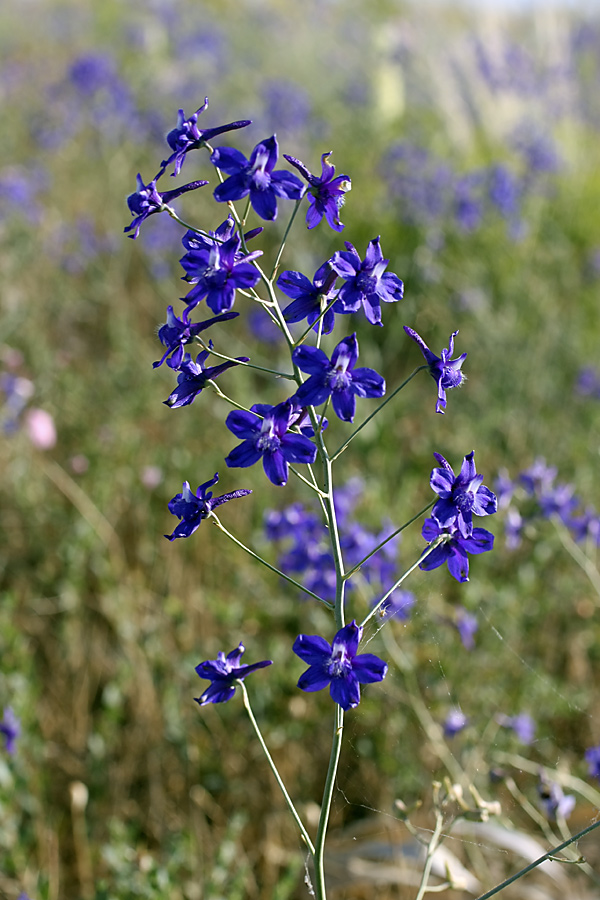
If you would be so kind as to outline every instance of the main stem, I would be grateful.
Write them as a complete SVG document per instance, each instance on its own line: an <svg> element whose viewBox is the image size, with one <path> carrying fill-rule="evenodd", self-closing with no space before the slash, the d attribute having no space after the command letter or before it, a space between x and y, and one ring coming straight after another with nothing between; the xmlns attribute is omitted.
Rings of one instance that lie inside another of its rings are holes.
<svg viewBox="0 0 600 900"><path fill-rule="evenodd" d="M344 710L335 703L333 736L329 763L322 801L319 821L315 843L314 863L315 869L315 892L317 900L326 900L326 892L324 862L324 850L331 809L334 788L342 745ZM345 585L345 573L334 501L332 470L332 462L328 454L320 428L315 427L315 432L319 454L323 464L324 492L324 504L336 574L335 624L338 631L345 623L344 599Z"/></svg>
<svg viewBox="0 0 600 900"><path fill-rule="evenodd" d="M320 815L315 845L314 859L315 871L315 893L317 900L326 900L326 892L324 862L324 849L335 782L343 738L343 724L344 712L339 705L335 704L334 730L329 764L322 802Z"/></svg>

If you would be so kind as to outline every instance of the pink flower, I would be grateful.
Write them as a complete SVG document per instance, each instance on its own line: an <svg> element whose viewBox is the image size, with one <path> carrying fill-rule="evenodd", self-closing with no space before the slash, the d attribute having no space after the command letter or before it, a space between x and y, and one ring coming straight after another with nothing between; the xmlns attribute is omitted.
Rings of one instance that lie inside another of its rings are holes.
<svg viewBox="0 0 600 900"><path fill-rule="evenodd" d="M49 449L55 446L57 438L56 430L53 418L47 411L37 408L32 408L28 412L25 418L25 424L28 435L31 442L36 448L44 450Z"/></svg>

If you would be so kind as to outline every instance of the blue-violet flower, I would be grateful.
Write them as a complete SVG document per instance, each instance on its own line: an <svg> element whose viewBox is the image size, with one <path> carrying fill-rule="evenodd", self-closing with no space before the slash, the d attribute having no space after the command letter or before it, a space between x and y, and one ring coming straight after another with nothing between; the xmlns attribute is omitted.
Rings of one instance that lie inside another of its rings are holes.
<svg viewBox="0 0 600 900"><path fill-rule="evenodd" d="M234 410L227 416L226 425L233 434L243 439L242 443L233 449L224 460L229 467L248 467L254 464L262 457L265 474L274 485L283 485L287 483L289 467L288 463L313 463L316 457L316 446L311 440L302 434L291 433L287 430L297 417L297 411L290 399L275 406L264 404L256 404L251 407L251 411Z"/></svg>
<svg viewBox="0 0 600 900"><path fill-rule="evenodd" d="M354 313L363 306L367 319L372 324L381 325L381 302L396 302L402 299L404 290L403 282L394 273L384 273L389 261L383 257L380 245L380 236L370 241L363 262L351 242L345 242L346 251L336 252L332 258L331 265L345 281L339 292L334 309L336 313Z"/></svg>
<svg viewBox="0 0 600 900"><path fill-rule="evenodd" d="M549 820L554 821L558 818L568 819L575 806L576 800L575 795L565 795L560 785L555 782L550 781L541 769L537 787L540 800L540 804Z"/></svg>
<svg viewBox="0 0 600 900"><path fill-rule="evenodd" d="M178 175L188 152L206 146L208 141L223 133L243 128L251 124L251 120L240 120L218 127L206 129L200 129L197 125L198 117L208 106L208 98L205 98L204 104L186 120L183 109L179 109L177 126L168 133L166 139L173 152L169 158L162 162L163 169L174 162L173 177Z"/></svg>
<svg viewBox="0 0 600 900"><path fill-rule="evenodd" d="M430 543L444 535L444 541L437 546L419 565L420 570L429 571L447 563L451 575L460 582L468 582L469 565L468 554L478 554L489 551L493 548L494 536L483 528L474 528L471 535L465 538L453 526L444 529L435 518L426 518L422 528L422 537Z"/></svg>
<svg viewBox="0 0 600 900"><path fill-rule="evenodd" d="M194 668L199 676L212 682L199 698L194 698L201 707L210 703L220 703L229 701L235 694L235 682L243 679L253 672L272 664L273 660L265 660L249 665L240 665L241 658L246 649L242 642L226 656L222 651L218 653L216 660L209 660L201 663Z"/></svg>
<svg viewBox="0 0 600 900"><path fill-rule="evenodd" d="M215 166L230 176L214 190L214 197L219 202L231 202L241 199L249 194L252 207L259 216L266 220L275 220L277 216L277 197L298 200L303 196L305 189L301 181L293 174L284 170L274 170L279 151L275 135L256 145L249 160L239 151L234 148L222 147L216 148L211 155L211 161Z"/></svg>
<svg viewBox="0 0 600 900"><path fill-rule="evenodd" d="M162 170L153 180L146 185L143 181L140 174L137 175L137 191L127 196L127 204L134 218L130 224L123 229L125 233L132 231L128 236L133 239L137 238L142 224L150 215L163 211L170 202L183 194L208 184L207 180L202 180L191 182L169 191L158 192L156 188L157 179L163 174Z"/></svg>
<svg viewBox="0 0 600 900"><path fill-rule="evenodd" d="M179 368L178 381L177 385L169 397L164 403L171 408L178 408L190 405L206 386L208 381L215 378L226 370L241 363L249 362L249 358L245 357L236 358L236 360L229 360L215 366L204 367L204 363L212 349L201 351L197 356L195 363L192 359L190 354L186 354Z"/></svg>
<svg viewBox="0 0 600 900"><path fill-rule="evenodd" d="M167 321L158 329L158 338L166 348L165 352L160 360L153 363L154 368L160 367L166 359L169 367L176 370L180 367L184 356L184 346L190 343L203 331L216 323L229 320L237 317L240 313L230 312L215 316L200 323L192 324L189 320L185 312L181 319L175 315L172 306L167 306Z"/></svg>
<svg viewBox="0 0 600 900"><path fill-rule="evenodd" d="M336 296L335 284L338 277L337 273L331 268L330 262L326 261L315 273L312 283L306 276L299 272L286 270L279 275L276 285L284 294L294 301L283 310L284 319L288 322L298 322L306 318L309 325L322 318L322 326L319 321L315 326L316 332L321 326L323 334L330 334L334 328L335 320L335 315L332 308L327 309Z"/></svg>
<svg viewBox="0 0 600 900"><path fill-rule="evenodd" d="M436 412L443 414L446 407L446 390L459 386L465 381L467 376L460 370L467 356L466 352L452 361L451 357L454 351L454 337L460 332L454 331L449 339L449 344L448 348L443 349L441 357L437 357L427 346L420 336L411 328L404 326L404 330L419 346L428 365L430 374L437 383L438 391L436 406Z"/></svg>
<svg viewBox="0 0 600 900"><path fill-rule="evenodd" d="M182 492L173 497L168 505L169 511L181 520L171 535L165 535L168 540L172 541L178 538L186 538L192 535L198 528L202 520L206 519L215 508L230 500L248 495L253 492L248 489L242 489L227 493L215 498L208 489L216 484L220 480L217 472L213 478L199 486L195 494L191 490L189 482L183 482Z"/></svg>
<svg viewBox="0 0 600 900"><path fill-rule="evenodd" d="M588 770L590 775L600 780L600 745L586 749L584 757L588 765Z"/></svg>
<svg viewBox="0 0 600 900"><path fill-rule="evenodd" d="M291 156L284 154L284 158L292 165L299 170L310 185L308 192L309 208L306 215L306 221L308 229L312 229L321 221L324 216L332 229L338 232L342 231L344 227L339 218L339 213L345 201L345 194L351 190L351 180L347 175L340 175L334 179L335 167L328 162L331 150L321 156L322 172L320 177L313 175L302 162Z"/></svg>
<svg viewBox="0 0 600 900"><path fill-rule="evenodd" d="M483 476L475 472L474 451L464 457L459 476L455 475L450 465L440 453L434 453L436 460L441 464L440 468L434 468L431 473L430 484L434 492L438 494L440 499L433 505L432 516L444 527L455 526L462 537L466 538L470 536L473 530L472 515L485 516L497 512L497 502L495 494L488 488L482 485Z"/></svg>
<svg viewBox="0 0 600 900"><path fill-rule="evenodd" d="M14 755L16 748L15 743L21 732L20 722L10 706L4 709L2 722L0 720L0 732L4 737L6 750L10 755Z"/></svg>
<svg viewBox="0 0 600 900"><path fill-rule="evenodd" d="M251 261L261 255L263 251L255 251L245 256L239 254L241 239L236 232L232 237L220 244L215 243L209 250L186 254L180 261L186 272L184 280L195 285L185 298L187 302L186 315L205 297L207 304L215 314L229 311L233 307L236 289L247 289L254 286L260 278L260 273L251 265Z"/></svg>
<svg viewBox="0 0 600 900"><path fill-rule="evenodd" d="M369 368L354 368L359 354L357 338L355 333L341 341L334 350L330 361L323 351L315 347L300 346L293 351L292 362L311 376L298 389L294 397L300 405L320 405L331 397L334 410L341 420L353 422L356 406L356 397L369 398L382 397L385 392L385 381L381 375Z"/></svg>
<svg viewBox="0 0 600 900"><path fill-rule="evenodd" d="M388 668L386 663L372 653L356 655L363 630L354 620L337 632L331 645L322 637L315 635L299 635L293 644L293 652L310 666L299 679L297 687L308 692L319 691L329 685L331 698L345 710L356 707L360 701L360 684L380 682L385 677Z"/></svg>

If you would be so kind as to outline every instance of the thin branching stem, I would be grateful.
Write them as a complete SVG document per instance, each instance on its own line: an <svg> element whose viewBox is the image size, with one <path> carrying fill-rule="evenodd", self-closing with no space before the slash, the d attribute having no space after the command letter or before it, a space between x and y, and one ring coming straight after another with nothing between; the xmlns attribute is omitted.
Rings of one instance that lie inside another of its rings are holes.
<svg viewBox="0 0 600 900"><path fill-rule="evenodd" d="M249 700L248 693L243 681L237 679L236 684L242 689L243 702L254 730L271 769L283 795L290 811L310 852L314 858L315 849L306 829L286 789L283 781L268 749L255 718Z"/></svg>

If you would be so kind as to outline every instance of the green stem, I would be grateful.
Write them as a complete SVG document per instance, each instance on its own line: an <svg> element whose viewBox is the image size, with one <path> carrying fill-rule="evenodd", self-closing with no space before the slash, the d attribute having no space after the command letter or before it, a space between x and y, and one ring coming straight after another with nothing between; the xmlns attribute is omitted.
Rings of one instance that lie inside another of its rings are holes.
<svg viewBox="0 0 600 900"><path fill-rule="evenodd" d="M387 537L358 563L346 573L345 578L348 579L360 569L364 564L390 541L415 521L429 509L436 500L432 500L431 502L416 514L402 526Z"/></svg>
<svg viewBox="0 0 600 900"><path fill-rule="evenodd" d="M315 849L303 823L287 791L280 775L263 738L251 708L247 691L243 681L237 680L236 685L240 687L242 691L243 701L250 720L260 744L275 778L281 790L290 811L313 858L315 854Z"/></svg>
<svg viewBox="0 0 600 900"><path fill-rule="evenodd" d="M272 282L278 267L284 250L288 235L303 199L303 197L296 201L289 221L283 236L282 240L271 274L270 279Z"/></svg>
<svg viewBox="0 0 600 900"><path fill-rule="evenodd" d="M320 597L304 586L287 575L282 571L268 562L240 541L224 527L216 515L211 512L211 518L220 531L226 535L229 539L254 559L285 580L314 599L317 600L329 609L333 610L333 605L328 601Z"/></svg>
<svg viewBox="0 0 600 900"><path fill-rule="evenodd" d="M224 360L237 362L240 366L250 368L285 379L293 381L295 380L294 375L267 368L248 362L241 362L235 358L221 353L206 345L206 343L199 337L196 338L200 346L205 350L209 350L212 355L216 357Z"/></svg>
<svg viewBox="0 0 600 900"><path fill-rule="evenodd" d="M406 386L419 371L429 368L423 365L414 370L410 376L403 382L378 406L376 410L369 415L355 430L350 436L335 452L331 457L332 462L340 456L352 441L359 433L381 410L388 403Z"/></svg>
<svg viewBox="0 0 600 900"><path fill-rule="evenodd" d="M371 618L376 615L379 610L385 602L390 596L403 582L439 545L445 541L447 535L442 535L429 545L414 564L407 570L403 574L374 607L362 622L360 627L364 627Z"/></svg>
<svg viewBox="0 0 600 900"><path fill-rule="evenodd" d="M317 900L326 900L325 874L324 867L324 848L331 807L333 792L342 744L344 712L340 706L336 704L333 739L326 781L324 791L315 845L314 859L315 869L315 892Z"/></svg>
<svg viewBox="0 0 600 900"><path fill-rule="evenodd" d="M600 819L579 832L537 859L533 862L489 891L479 896L476 900L487 900L501 891L505 888L519 879L547 860L551 859L564 849L600 826Z"/></svg>

